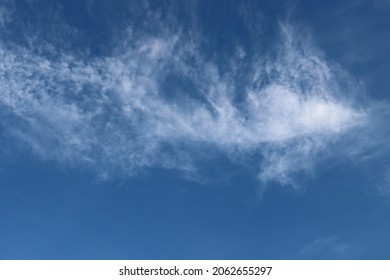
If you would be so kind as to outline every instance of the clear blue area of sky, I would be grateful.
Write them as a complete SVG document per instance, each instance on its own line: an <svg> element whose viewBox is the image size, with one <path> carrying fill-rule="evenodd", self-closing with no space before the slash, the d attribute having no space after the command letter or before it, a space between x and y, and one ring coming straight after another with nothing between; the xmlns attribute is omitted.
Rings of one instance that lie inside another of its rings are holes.
<svg viewBox="0 0 390 280"><path fill-rule="evenodd" d="M298 189L274 179L263 183L258 176L266 153L252 154L236 161L222 152L204 158L202 153L194 160L201 174L184 175L180 168L168 168L154 164L128 171L107 163L107 178L99 176L101 169L48 156L44 156L45 150L37 152L22 140L10 137L8 127L20 125L14 112L0 102L0 146L0 259L390 259L390 155L385 140L352 158L338 157L336 153L316 163L310 171L292 172L293 180L304 187ZM56 54L33 52L54 61L60 52L77 54L84 63L114 55L125 31L131 29L136 38L143 38L143 34L158 36L179 26L184 33L194 35L204 59L220 67L220 72L229 71L228 58L234 56L238 44L247 52L241 69L245 69L245 61L274 50L278 35L278 23L285 20L297 27L297 33L310 33L310 39L329 63L343 69L361 88L363 101L387 104L390 90L390 1L206 1L83 1L34 1L5 1L4 9L8 19L3 21L2 49L18 47L28 49L47 41L57 50ZM160 82L167 101L181 100L183 94L204 103L203 96L197 94L195 85L172 75ZM238 105L247 81L245 77L235 82ZM389 134L377 133L373 130L367 139L385 137ZM161 24L149 15L158 11ZM33 141L49 141L43 133ZM199 151L185 149L187 158ZM387 129L386 120L380 119L383 124L381 132ZM6 65L0 74L7 78ZM370 158L362 163L356 157ZM237 74L247 76L247 71Z"/></svg>

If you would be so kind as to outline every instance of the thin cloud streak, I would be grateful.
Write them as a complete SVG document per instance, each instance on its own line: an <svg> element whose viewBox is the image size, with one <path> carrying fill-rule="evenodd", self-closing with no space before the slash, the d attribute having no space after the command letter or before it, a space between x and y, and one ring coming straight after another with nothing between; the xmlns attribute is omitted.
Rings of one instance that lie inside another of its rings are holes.
<svg viewBox="0 0 390 280"><path fill-rule="evenodd" d="M346 253L346 251L350 250L350 245L346 243L341 241L339 237L326 237L324 238L319 238L315 240L309 244L304 247L299 253L300 256L312 257L318 254L325 253L335 255L342 255Z"/></svg>

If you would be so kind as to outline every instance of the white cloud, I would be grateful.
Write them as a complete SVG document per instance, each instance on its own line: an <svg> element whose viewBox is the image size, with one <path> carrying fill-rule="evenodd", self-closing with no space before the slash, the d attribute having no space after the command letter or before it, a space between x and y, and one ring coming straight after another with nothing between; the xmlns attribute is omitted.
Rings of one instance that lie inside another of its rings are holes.
<svg viewBox="0 0 390 280"><path fill-rule="evenodd" d="M380 194L386 196L390 196L390 168L387 164L387 166L383 166L383 169L385 170L382 170L383 174L383 176L378 177L380 178L379 182L376 183L376 187Z"/></svg>
<svg viewBox="0 0 390 280"><path fill-rule="evenodd" d="M311 172L331 142L336 141L351 129L365 122L366 113L354 105L352 95L342 91L356 89L353 80L346 88L341 86L338 79L348 77L337 66L331 65L310 41L309 37L299 35L289 24L280 24L281 36L275 59L270 55L248 57L243 49L225 65L236 65L230 69L204 58L200 47L187 35L166 32L158 36L136 35L119 43L113 55L94 59L59 51L54 58L45 57L38 52L0 42L0 59L2 63L0 70L0 106L18 121L19 125L10 125L8 118L1 121L11 135L29 145L32 150L44 158L86 165L106 175L112 169L132 174L142 167L153 166L179 169L189 173L197 169L196 160L208 156L213 149L225 153L234 161L238 155L262 154L258 160L260 180L265 183L272 181L296 186L292 175L297 172ZM246 58L251 69L246 75L246 81L238 80L237 73L242 70L236 60ZM237 90L242 82L247 83L241 92Z"/></svg>
<svg viewBox="0 0 390 280"><path fill-rule="evenodd" d="M299 255L302 255L310 257L311 256L315 256L316 254L320 254L329 253L339 255L344 254L350 247L350 245L346 243L341 241L339 237L326 237L324 238L319 238L307 245L299 252Z"/></svg>

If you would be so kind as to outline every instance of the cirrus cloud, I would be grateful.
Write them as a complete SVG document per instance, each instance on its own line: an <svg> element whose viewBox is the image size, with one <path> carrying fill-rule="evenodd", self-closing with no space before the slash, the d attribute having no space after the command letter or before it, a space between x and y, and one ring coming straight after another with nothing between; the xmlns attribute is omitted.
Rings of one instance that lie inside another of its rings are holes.
<svg viewBox="0 0 390 280"><path fill-rule="evenodd" d="M248 55L242 47L237 47L237 54L222 65L215 60L208 58L191 34L167 28L159 34L133 34L132 27L110 55L95 57L52 48L43 42L32 49L5 41L0 42L0 104L4 116L0 123L9 138L21 141L40 157L72 165L84 165L106 175L115 170L127 174L133 174L145 167L173 168L188 173L198 170L197 160L216 152L224 154L232 161L241 164L251 164L244 159L258 153L258 177L264 184L271 181L298 187L292 176L298 172L311 172L332 145L355 128L366 124L367 114L354 95L359 89L359 85L336 65L328 61L313 43L309 35L301 35L290 23L279 23L279 38L272 53ZM51 49L51 55L44 55L46 49Z"/></svg>

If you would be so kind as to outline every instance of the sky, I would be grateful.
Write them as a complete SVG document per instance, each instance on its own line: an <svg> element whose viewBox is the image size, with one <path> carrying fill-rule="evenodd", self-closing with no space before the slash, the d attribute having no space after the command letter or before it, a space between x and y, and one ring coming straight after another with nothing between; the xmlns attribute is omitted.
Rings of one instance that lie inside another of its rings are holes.
<svg viewBox="0 0 390 280"><path fill-rule="evenodd" d="M323 1L295 0L158 1L48 0L0 0L0 259L390 259L390 94L390 2L386 0Z"/></svg>

